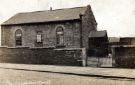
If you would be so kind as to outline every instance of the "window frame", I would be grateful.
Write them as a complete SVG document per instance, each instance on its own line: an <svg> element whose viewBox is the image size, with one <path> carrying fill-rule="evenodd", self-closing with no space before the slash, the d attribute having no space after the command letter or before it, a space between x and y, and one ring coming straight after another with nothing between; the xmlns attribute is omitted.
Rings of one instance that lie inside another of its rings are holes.
<svg viewBox="0 0 135 85"><path fill-rule="evenodd" d="M43 37L42 32L42 31L37 31L36 34L36 43L43 43L42 35ZM37 38L40 36L40 39Z"/></svg>
<svg viewBox="0 0 135 85"><path fill-rule="evenodd" d="M64 27L60 26L59 25L56 29L56 45L59 46L64 46Z"/></svg>
<svg viewBox="0 0 135 85"><path fill-rule="evenodd" d="M17 29L15 32L15 46L22 46L22 38L23 34L22 36L22 30L21 29Z"/></svg>

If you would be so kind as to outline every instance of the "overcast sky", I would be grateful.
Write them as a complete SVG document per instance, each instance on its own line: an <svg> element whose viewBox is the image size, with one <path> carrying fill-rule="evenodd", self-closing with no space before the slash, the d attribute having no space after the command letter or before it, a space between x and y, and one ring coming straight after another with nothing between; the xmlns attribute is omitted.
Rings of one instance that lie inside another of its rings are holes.
<svg viewBox="0 0 135 85"><path fill-rule="evenodd" d="M98 24L98 30L107 30L109 36L123 37L124 36L135 36L135 0L0 0L0 23L1 23L9 18L15 14L19 12L23 12L34 11L46 10L50 8L51 7L54 9L64 8L68 8L81 6L85 6L89 4L91 5L93 11Z"/></svg>

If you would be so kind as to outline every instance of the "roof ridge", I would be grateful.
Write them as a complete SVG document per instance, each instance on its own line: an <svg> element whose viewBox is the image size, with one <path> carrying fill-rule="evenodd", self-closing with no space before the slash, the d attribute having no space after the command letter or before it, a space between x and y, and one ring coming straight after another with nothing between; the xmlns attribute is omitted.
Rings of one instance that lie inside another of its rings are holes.
<svg viewBox="0 0 135 85"><path fill-rule="evenodd" d="M26 12L16 13L18 14L31 13L43 12L48 11L53 11L64 10L71 9L82 8L86 8L88 6L80 6L82 7L77 7L67 8L63 8L51 10L44 10L38 11Z"/></svg>

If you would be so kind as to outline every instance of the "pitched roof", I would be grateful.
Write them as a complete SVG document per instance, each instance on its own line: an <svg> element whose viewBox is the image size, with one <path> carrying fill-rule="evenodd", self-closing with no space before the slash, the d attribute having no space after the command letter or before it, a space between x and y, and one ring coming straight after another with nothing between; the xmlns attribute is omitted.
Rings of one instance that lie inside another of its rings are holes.
<svg viewBox="0 0 135 85"><path fill-rule="evenodd" d="M109 37L109 42L111 43L116 42L120 42L120 38L118 37Z"/></svg>
<svg viewBox="0 0 135 85"><path fill-rule="evenodd" d="M84 7L68 8L63 9L51 10L42 11L32 12L23 13L19 13L12 17L8 20L3 23L2 25L17 24L32 23L47 22L54 21L58 21L69 20L80 19L80 14L84 14L87 8L86 6Z"/></svg>
<svg viewBox="0 0 135 85"><path fill-rule="evenodd" d="M90 38L99 37L104 37L108 34L107 33L104 29L104 31L91 31L89 35Z"/></svg>

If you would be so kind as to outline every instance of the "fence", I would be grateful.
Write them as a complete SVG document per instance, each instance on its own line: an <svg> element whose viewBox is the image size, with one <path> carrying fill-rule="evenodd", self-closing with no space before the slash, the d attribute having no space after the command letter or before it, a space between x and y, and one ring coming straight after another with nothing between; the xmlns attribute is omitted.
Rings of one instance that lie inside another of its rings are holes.
<svg viewBox="0 0 135 85"><path fill-rule="evenodd" d="M114 65L116 67L122 67L131 68L135 68L135 46L129 45L131 46L126 45L128 46L125 45L123 46L118 46L112 47L114 62L115 60Z"/></svg>
<svg viewBox="0 0 135 85"><path fill-rule="evenodd" d="M88 66L97 67L112 67L112 57L98 57L92 56L94 57L88 57L87 60L87 64Z"/></svg>

